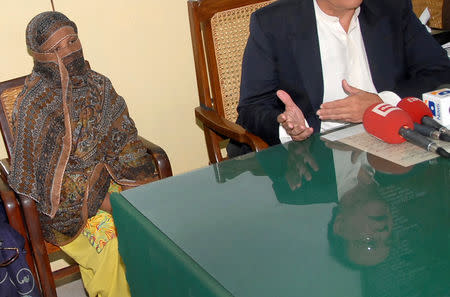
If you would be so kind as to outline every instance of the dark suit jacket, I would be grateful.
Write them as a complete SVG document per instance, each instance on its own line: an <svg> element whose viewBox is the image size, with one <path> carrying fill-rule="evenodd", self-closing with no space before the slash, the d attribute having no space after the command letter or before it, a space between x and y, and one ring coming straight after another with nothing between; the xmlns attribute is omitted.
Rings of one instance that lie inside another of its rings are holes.
<svg viewBox="0 0 450 297"><path fill-rule="evenodd" d="M241 86L241 96L238 108L239 115L236 122L263 139L270 145L279 143L277 116L284 111L284 107L275 94L279 88L288 92L304 114L308 122L316 132L320 132L320 121L315 114L322 102L323 94L322 70L314 9L312 0L280 0L255 12L251 17L250 35L244 55ZM441 84L450 82L450 62L445 52L420 23L411 10L410 0L363 0L359 20L374 85L378 91L393 91L401 97L412 96L420 97L422 93L435 89Z"/></svg>

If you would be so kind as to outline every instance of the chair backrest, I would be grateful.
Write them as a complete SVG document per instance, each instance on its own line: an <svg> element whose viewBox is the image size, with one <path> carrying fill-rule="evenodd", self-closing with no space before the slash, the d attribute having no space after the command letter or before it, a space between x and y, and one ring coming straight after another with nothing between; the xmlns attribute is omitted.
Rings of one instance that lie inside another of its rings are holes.
<svg viewBox="0 0 450 297"><path fill-rule="evenodd" d="M249 34L249 26L250 16L254 11L275 1L275 0L188 0L188 6L191 32L199 96L201 106L213 109L221 116L234 123L237 116L237 107L239 100L242 58Z"/></svg>
<svg viewBox="0 0 450 297"><path fill-rule="evenodd" d="M18 78L0 83L0 125L1 131L8 155L9 158L13 147L14 143L12 135L11 117L15 102L19 93L20 93L23 88L26 76Z"/></svg>
<svg viewBox="0 0 450 297"><path fill-rule="evenodd" d="M22 90L25 82L26 76L21 77L6 81L0 83L0 127L3 138L8 155L9 159L11 156L10 154L14 144L14 140L12 136L12 125L11 118L15 102L19 94ZM86 67L90 69L90 64L86 59Z"/></svg>
<svg viewBox="0 0 450 297"><path fill-rule="evenodd" d="M430 13L430 19L427 24L429 26L432 28L450 30L450 0L412 0L413 10L418 18L422 14L426 7L428 8Z"/></svg>

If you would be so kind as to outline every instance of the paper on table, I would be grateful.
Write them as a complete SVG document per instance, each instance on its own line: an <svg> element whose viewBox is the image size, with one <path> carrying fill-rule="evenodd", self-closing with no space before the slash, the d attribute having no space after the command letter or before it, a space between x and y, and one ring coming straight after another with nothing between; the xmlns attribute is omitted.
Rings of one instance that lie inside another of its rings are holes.
<svg viewBox="0 0 450 297"><path fill-rule="evenodd" d="M330 141L335 141L351 136L359 134L365 132L365 129L362 124L358 124L360 125L351 126L347 128L340 129L321 136L321 138L323 138Z"/></svg>
<svg viewBox="0 0 450 297"><path fill-rule="evenodd" d="M331 141L339 141L343 143L385 159L400 165L406 167L438 157L436 153L431 153L415 145L406 142L401 144L388 144L367 133L361 124L356 126L340 130L323 136L321 137ZM443 147L448 151L450 150L450 142L434 141Z"/></svg>

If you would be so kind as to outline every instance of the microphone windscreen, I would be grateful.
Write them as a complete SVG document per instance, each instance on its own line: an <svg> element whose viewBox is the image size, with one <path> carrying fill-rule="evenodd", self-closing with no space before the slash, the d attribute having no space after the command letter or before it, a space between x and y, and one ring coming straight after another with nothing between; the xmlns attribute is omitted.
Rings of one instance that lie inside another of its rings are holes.
<svg viewBox="0 0 450 297"><path fill-rule="evenodd" d="M367 108L363 116L363 124L367 132L385 142L394 144L401 143L406 141L399 133L400 128L405 127L405 128L414 129L414 125L412 120L408 113L399 108L386 103L376 103Z"/></svg>
<svg viewBox="0 0 450 297"><path fill-rule="evenodd" d="M409 114L413 121L417 123L422 124L422 120L424 116L428 116L432 118L433 118L433 115L430 109L423 101L418 98L412 97L407 97L403 99L396 105L400 108L404 110Z"/></svg>

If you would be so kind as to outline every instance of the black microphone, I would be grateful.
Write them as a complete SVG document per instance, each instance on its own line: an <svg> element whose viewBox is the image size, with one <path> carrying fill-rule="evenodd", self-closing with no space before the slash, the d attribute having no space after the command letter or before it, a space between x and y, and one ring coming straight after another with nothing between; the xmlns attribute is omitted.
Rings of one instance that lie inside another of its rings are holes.
<svg viewBox="0 0 450 297"><path fill-rule="evenodd" d="M424 136L417 132L408 128L401 127L399 130L399 134L403 137L409 142L425 149L428 151L436 153L441 156L445 158L450 158L450 153L449 153L443 148L439 146L433 141Z"/></svg>
<svg viewBox="0 0 450 297"><path fill-rule="evenodd" d="M432 139L441 140L445 141L450 142L450 135L441 132L432 127L416 123L414 123L414 131L416 131L422 135L432 138Z"/></svg>
<svg viewBox="0 0 450 297"><path fill-rule="evenodd" d="M434 128L440 132L450 137L450 130L445 127L437 122L432 118L427 116L424 116L422 120L422 122L423 124Z"/></svg>

